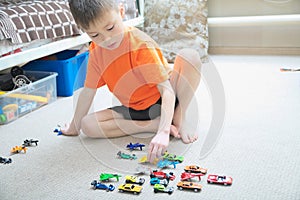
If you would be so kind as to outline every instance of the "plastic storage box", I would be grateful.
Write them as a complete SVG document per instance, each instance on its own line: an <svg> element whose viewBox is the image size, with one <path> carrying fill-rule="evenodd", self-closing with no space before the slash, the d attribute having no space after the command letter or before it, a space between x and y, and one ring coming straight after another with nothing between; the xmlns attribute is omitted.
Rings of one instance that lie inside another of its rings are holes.
<svg viewBox="0 0 300 200"><path fill-rule="evenodd" d="M50 103L56 100L57 98L56 83L56 79L57 73L53 72L43 72L25 71L24 74L25 75L34 81L27 85L17 89L8 92L0 91L0 125L6 124L42 106ZM12 77L3 75L1 77L2 81Z"/></svg>
<svg viewBox="0 0 300 200"><path fill-rule="evenodd" d="M59 74L56 79L57 85L57 96L72 96L74 91L82 87L84 83L86 72L88 57L89 53L85 52L78 55L76 55L78 51L76 50L67 50L51 55L41 59L33 61L22 67L26 70L39 71L55 72Z"/></svg>

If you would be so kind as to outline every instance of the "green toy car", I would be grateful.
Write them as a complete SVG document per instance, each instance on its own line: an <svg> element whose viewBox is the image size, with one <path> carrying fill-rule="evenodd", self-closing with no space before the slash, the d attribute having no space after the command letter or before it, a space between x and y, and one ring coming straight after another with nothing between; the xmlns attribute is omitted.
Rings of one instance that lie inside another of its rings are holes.
<svg viewBox="0 0 300 200"><path fill-rule="evenodd" d="M114 178L118 179L116 180L119 181L119 177L121 177L121 175L115 174L105 173L101 173L100 176L100 181L108 181L113 178Z"/></svg>
<svg viewBox="0 0 300 200"><path fill-rule="evenodd" d="M181 163L183 162L184 158L183 156L177 156L173 154L171 154L166 151L163 156L164 159L171 161L177 161Z"/></svg>
<svg viewBox="0 0 300 200"><path fill-rule="evenodd" d="M117 154L118 158L128 159L133 160L137 159L136 155L135 154L129 155L131 154L122 153L120 150Z"/></svg>
<svg viewBox="0 0 300 200"><path fill-rule="evenodd" d="M168 193L170 195L173 193L174 189L174 187L166 187L163 185L159 184L155 184L154 187L154 191L155 193L159 192Z"/></svg>

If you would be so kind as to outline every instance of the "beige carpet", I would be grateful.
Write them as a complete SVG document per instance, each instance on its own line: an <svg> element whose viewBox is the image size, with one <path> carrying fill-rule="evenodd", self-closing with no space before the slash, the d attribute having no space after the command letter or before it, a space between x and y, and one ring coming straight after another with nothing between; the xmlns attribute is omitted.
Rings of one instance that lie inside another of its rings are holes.
<svg viewBox="0 0 300 200"><path fill-rule="evenodd" d="M236 199L292 199L296 200L300 199L300 159L299 155L300 149L300 103L300 73L290 72L283 73L279 71L280 67L299 67L300 57L246 56L211 56L212 60L216 66L217 71L211 71L213 66L206 66L203 70L204 78L189 111L191 115L191 127L199 132L199 139L195 144L185 145L176 139L171 139L169 152L185 156L185 161L174 169L170 168L164 171L173 171L176 176L175 181L170 181L170 186L174 186L175 190L172 195L164 194L155 194L149 183L149 176L142 176L146 179L142 193L137 197L148 199ZM70 120L78 92L72 97L60 98L55 102L31 113L7 125L0 126L0 156L13 158L13 163L6 165L0 164L0 200L55 199L129 199L138 198L131 194L120 193L116 190L108 193L102 190L93 190L90 186L91 181L99 178L100 173L105 172L122 174L119 182L113 181L112 184L117 187L124 182L125 175L133 174L135 168L139 165L138 161L116 159L116 153L120 150L128 152L125 147L128 142L140 142L146 144L146 149L142 151L135 151L138 157L145 155L152 134L147 133L115 139L105 140L90 139L82 135L78 137L69 137L57 136L53 131L57 124L62 124ZM228 187L207 185L205 175L200 182L203 186L203 190L199 194L191 191L179 191L176 186L185 165L195 164L208 168L208 173L213 173L232 176L234 185ZM27 154L10 155L9 151L13 146L22 144L24 139L39 139L38 147L29 147ZM105 88L99 91L93 110L108 106L114 102ZM226 101L222 99L225 93ZM223 85L215 84L219 82Z"/></svg>

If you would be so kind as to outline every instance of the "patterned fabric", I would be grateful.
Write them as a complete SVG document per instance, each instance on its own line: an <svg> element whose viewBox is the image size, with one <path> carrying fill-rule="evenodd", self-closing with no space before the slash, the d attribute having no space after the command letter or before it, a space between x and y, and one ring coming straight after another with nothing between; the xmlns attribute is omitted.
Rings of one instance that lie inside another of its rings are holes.
<svg viewBox="0 0 300 200"><path fill-rule="evenodd" d="M180 49L185 48L191 48L196 49L199 53L203 62L207 62L208 40L207 8L207 0L178 0L174 1L170 0L145 0L145 9L144 17L145 15L144 31L152 37L161 47L165 56L169 62L174 62L175 57Z"/></svg>
<svg viewBox="0 0 300 200"><path fill-rule="evenodd" d="M68 6L68 0L59 0L53 1L49 0L39 1L22 1L21 3L16 0L9 0L3 1L0 2L0 40L9 39L13 44L17 44L30 42L34 40L41 39L55 39L61 37L71 36L81 34L81 32L76 25ZM8 1L12 4L7 4Z"/></svg>

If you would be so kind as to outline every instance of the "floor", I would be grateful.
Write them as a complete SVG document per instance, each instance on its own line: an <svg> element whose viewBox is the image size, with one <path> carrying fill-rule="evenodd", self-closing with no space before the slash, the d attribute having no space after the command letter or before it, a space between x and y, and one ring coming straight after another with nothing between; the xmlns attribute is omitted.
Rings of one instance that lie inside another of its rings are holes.
<svg viewBox="0 0 300 200"><path fill-rule="evenodd" d="M173 195L163 194L155 194L149 183L149 175L141 176L146 179L142 193L137 196L149 199L177 199L181 198L198 199L249 199L253 200L268 199L287 199L296 200L300 199L300 156L300 122L300 72L280 72L280 67L299 68L300 56L237 56L211 55L211 62L203 67L201 84L189 109L191 128L199 133L198 141L190 145L184 145L181 141L171 138L168 151L185 157L184 163L177 165L176 169L169 168L162 171L168 172L173 171L177 178L168 185L176 187ZM58 136L52 131L55 127L71 119L78 91L72 97L58 98L58 100L6 125L0 126L0 156L12 158L13 163L5 165L0 164L0 200L21 199L124 199L131 199L136 196L129 194L123 194L117 191L109 192L91 189L90 184L94 179L99 179L100 173L117 173L122 175L120 181L111 181L113 185L117 187L125 181L125 175L134 174L136 167L142 165L136 160L123 160L116 158L116 154L119 150L130 153L125 147L128 142L140 142L146 144L145 150L134 152L139 158L146 154L147 147L153 134L147 133L115 139L105 140L90 139L82 135L78 137L68 137ZM176 186L184 166L194 164L208 168L208 174L217 174L230 176L234 179L232 186L223 186L206 184L207 175L199 182L203 187L201 192L197 193L190 191L179 191ZM115 102L105 87L97 93L96 101L91 110L104 108ZM26 154L10 155L9 151L13 146L22 144L23 140L32 138L39 140L38 146L29 148ZM153 164L146 167L156 168Z"/></svg>

